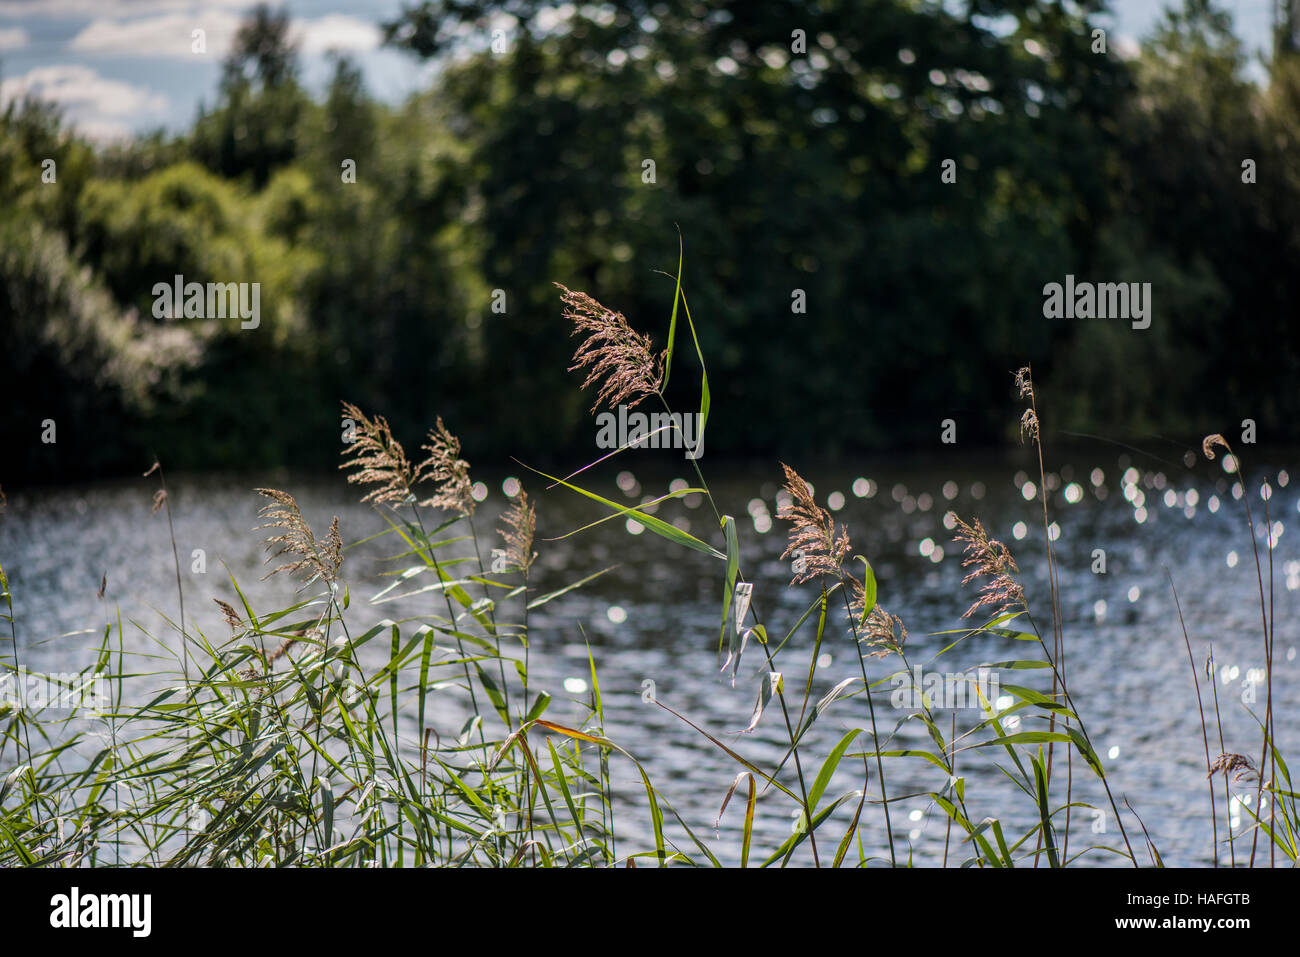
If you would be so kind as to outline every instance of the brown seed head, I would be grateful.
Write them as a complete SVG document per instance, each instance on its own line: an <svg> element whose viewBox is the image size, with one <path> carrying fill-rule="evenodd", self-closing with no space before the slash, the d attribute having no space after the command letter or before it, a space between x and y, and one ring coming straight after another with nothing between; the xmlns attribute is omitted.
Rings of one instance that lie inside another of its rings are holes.
<svg viewBox="0 0 1300 957"><path fill-rule="evenodd" d="M411 501L412 472L402 446L393 436L385 418L379 415L370 420L355 404L342 402L343 421L351 424L355 431L355 439L341 454L353 456L340 465L340 469L355 469L347 478L348 483L374 486L360 501L400 505Z"/></svg>
<svg viewBox="0 0 1300 957"><path fill-rule="evenodd" d="M843 526L837 528L827 511L817 506L810 486L790 467L782 462L786 480L785 488L792 500L779 506L777 517L792 523L787 546L781 557L786 558L794 553L800 564L790 584L804 583L825 574L838 578L851 547L847 531Z"/></svg>
<svg viewBox="0 0 1300 957"><path fill-rule="evenodd" d="M1036 413L1031 407L1023 413L1021 421L1021 440L1023 443L1027 437L1031 443L1035 441L1039 438L1039 425Z"/></svg>
<svg viewBox="0 0 1300 957"><path fill-rule="evenodd" d="M882 658L890 654L901 654L908 635L907 630L899 616L892 615L877 602L863 621L862 614L865 603L864 587L853 575L847 575L850 592L850 613L860 645L871 646L874 650L863 652L866 656Z"/></svg>
<svg viewBox="0 0 1300 957"><path fill-rule="evenodd" d="M234 630L239 629L243 623L242 619L232 605L220 599L213 598L213 601L220 607L224 621Z"/></svg>
<svg viewBox="0 0 1300 957"><path fill-rule="evenodd" d="M1202 449L1204 454L1207 459L1213 461L1216 457L1214 450L1215 446L1221 446L1231 454L1231 449L1225 438L1221 434L1215 433L1206 436L1203 440Z"/></svg>
<svg viewBox="0 0 1300 957"><path fill-rule="evenodd" d="M317 640L322 636L318 629L312 628L290 634L266 659L268 664L273 663L285 655L304 637Z"/></svg>
<svg viewBox="0 0 1300 957"><path fill-rule="evenodd" d="M1031 371L1029 367L1023 367L1015 373L1015 385L1018 398L1033 398L1033 388Z"/></svg>
<svg viewBox="0 0 1300 957"><path fill-rule="evenodd" d="M278 549L266 561L287 555L291 560L272 569L263 580L280 571L292 573L309 572L308 582L317 576L329 583L336 581L338 569L343 561L341 541L338 530L338 517L334 517L325 541L318 543L294 499L288 492L270 489L255 490L273 501L260 508L259 515L268 521L257 527L279 529L284 533L266 539L267 551L278 545Z"/></svg>
<svg viewBox="0 0 1300 957"><path fill-rule="evenodd" d="M962 616L969 617L982 607L995 607L994 618L1016 606L1025 607L1025 598L1023 588L1014 576L1018 568L1009 550L999 541L990 538L977 518L973 527L952 513L958 531L953 541L962 543L965 556L961 566L972 568L962 581L963 585L980 578L986 579L981 588L978 598Z"/></svg>
<svg viewBox="0 0 1300 957"><path fill-rule="evenodd" d="M1234 773L1234 780L1240 781L1249 779L1255 776L1256 772L1249 758L1243 755L1234 753L1220 753L1211 764L1208 777L1221 772L1226 776Z"/></svg>
<svg viewBox="0 0 1300 957"><path fill-rule="evenodd" d="M434 495L421 502L421 506L431 506L458 513L465 516L472 514L476 504L473 498L468 462L460 458L461 444L458 438L449 432L440 416L437 420L437 428L428 432L428 441L421 447L430 455L416 467L415 482L432 481L438 484Z"/></svg>
<svg viewBox="0 0 1300 957"><path fill-rule="evenodd" d="M563 315L573 323L572 335L583 336L569 370L586 369L587 376L581 387L598 386L593 412L602 405L612 408L624 403L633 408L643 399L658 393L662 384L666 351L654 354L652 337L635 332L624 316L605 307L589 296L556 283L561 292L565 307Z"/></svg>
<svg viewBox="0 0 1300 957"><path fill-rule="evenodd" d="M498 530L505 543L506 562L508 566L518 569L526 574L537 556L532 550L535 533L536 517L535 509L528 500L526 492L521 489L511 506L502 517L506 527Z"/></svg>

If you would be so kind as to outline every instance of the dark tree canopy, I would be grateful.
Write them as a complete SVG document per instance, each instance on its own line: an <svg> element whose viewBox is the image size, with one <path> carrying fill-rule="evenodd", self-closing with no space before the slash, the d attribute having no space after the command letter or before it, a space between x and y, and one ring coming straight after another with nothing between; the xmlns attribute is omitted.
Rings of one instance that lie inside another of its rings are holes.
<svg viewBox="0 0 1300 957"><path fill-rule="evenodd" d="M1300 439L1299 349L1293 327L1300 251L1300 57L1282 42L1262 85L1247 80L1248 61L1220 4L1188 0L1127 60L1095 32L1101 4L1013 0L921 5L895 0L624 2L581 5L563 20L548 2L418 3L383 27L389 44L439 65L430 89L395 107L373 101L356 66L341 58L318 101L302 90L287 14L259 6L240 30L212 104L186 133L98 151L65 134L49 109L12 103L0 118L0 308L8 348L0 364L12 408L29 411L33 382L54 382L68 409L109 408L122 442L85 460L89 469L132 468L141 448L170 444L176 466L233 466L254 447L261 461L328 464L340 398L383 412L403 435L419 434L440 413L473 441L476 454L558 455L590 444L591 421L569 365L572 348L553 282L589 292L663 343L681 232L686 288L714 388L710 454L780 452L800 446L839 454L935 442L942 419L960 420L964 444L1010 440L1008 373L1031 361L1049 420L1064 430L1128 439L1154 434L1190 439L1252 417L1266 440ZM234 325L161 323L150 314L152 285L178 271L198 282L260 281L264 326L252 337ZM1153 284L1153 324L1045 319L1043 286L1065 278ZM58 157L61 189L37 190L43 156ZM671 384L688 407L699 381L681 374ZM34 453L11 467L40 474L48 465Z"/></svg>

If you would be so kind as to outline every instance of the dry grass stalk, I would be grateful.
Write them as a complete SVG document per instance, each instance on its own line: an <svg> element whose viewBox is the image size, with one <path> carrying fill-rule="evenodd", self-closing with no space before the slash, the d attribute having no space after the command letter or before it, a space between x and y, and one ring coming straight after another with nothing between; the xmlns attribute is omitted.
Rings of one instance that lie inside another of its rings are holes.
<svg viewBox="0 0 1300 957"><path fill-rule="evenodd" d="M1037 441L1039 437L1039 423L1033 402L1035 397L1030 367L1023 367L1016 372L1014 383L1018 398L1030 400L1031 406L1025 410L1020 421L1022 443L1027 438L1032 442Z"/></svg>
<svg viewBox="0 0 1300 957"><path fill-rule="evenodd" d="M562 314L573 323L572 335L582 335L583 339L574 354L570 370L585 369L588 375L581 387L598 385L593 411L603 405L612 408L624 403L633 408L643 399L659 392L663 380L666 352L654 353L652 338L632 329L623 315L607 308L584 293L575 292L556 282L566 308Z"/></svg>

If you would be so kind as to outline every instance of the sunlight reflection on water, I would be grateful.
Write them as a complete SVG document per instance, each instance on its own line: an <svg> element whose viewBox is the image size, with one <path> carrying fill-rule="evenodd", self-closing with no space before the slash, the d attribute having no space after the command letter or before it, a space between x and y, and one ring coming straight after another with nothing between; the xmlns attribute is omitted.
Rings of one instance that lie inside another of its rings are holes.
<svg viewBox="0 0 1300 957"><path fill-rule="evenodd" d="M1116 790L1130 797L1169 865L1205 864L1211 859L1203 748L1189 664L1165 570L1173 575L1200 669L1212 639L1226 750L1258 749L1248 706L1251 675L1263 665L1254 548L1259 547L1267 587L1272 544L1276 611L1275 714L1284 755L1297 753L1300 560L1285 525L1300 506L1300 492L1278 466L1249 471L1248 491L1259 534L1252 547L1235 477L1220 465L1193 458L1193 468L1131 461L1108 452L1081 456L1047 476L1071 686ZM736 768L727 756L642 695L649 680L658 699L770 768L783 758L784 727L769 715L750 736L730 734L746 726L765 665L756 651L746 654L733 687L716 662L722 568L714 559L675 547L633 521L604 523L561 541L547 541L602 517L594 502L503 472L475 486L485 499L478 531L495 529L507 494L523 483L539 508L535 590L543 593L615 564L609 574L532 613L531 687L556 694L550 718L577 721L590 687L585 642L590 641L607 713L607 734L642 760L657 785L698 836L707 839ZM150 515L152 486L140 480L33 491L8 489L8 509L0 520L0 558L11 581L24 663L32 670L63 671L86 665L105 622L121 609L128 649L158 653L150 639L176 611L176 585L165 519ZM803 471L876 571L881 602L907 623L910 660L930 666L971 602L948 511L975 518L1013 549L1041 628L1049 619L1039 476L1035 466L973 460L941 469L888 464ZM189 617L213 637L229 634L211 598L232 598L231 574L261 611L289 603L293 585L283 578L264 581L254 485L278 484L294 493L315 528L339 514L345 541L375 535L384 523L337 479L169 477ZM816 596L810 586L790 589L777 468L755 471L705 467L719 510L739 517L743 566L770 633L783 636ZM990 752L965 751L958 756L973 820L999 815L1009 834L1032 827L1034 812L994 766ZM343 570L353 593L352 621L420 615L422 598L366 610L364 601L385 586L383 558L400 550L385 539L349 550ZM685 478L624 457L618 469L585 474L586 486L616 501L637 502L688 487ZM919 864L942 861L947 819L931 800L901 801L893 828ZM619 839L644 844L649 827L633 766L615 761ZM702 495L658 503L655 516L719 543L713 509ZM810 734L817 763L848 728L866 726L865 701L853 699L831 708ZM984 636L954 647L933 666L948 673L1026 654ZM828 630L812 701L858 669L845 635ZM1108 806L1100 816L1081 808L1072 819L1071 854L1094 842L1119 844ZM898 759L885 768L894 795L939 787L938 768ZM757 837L771 849L790 832L782 797L770 792L760 803ZM801 689L812 648L812 626L806 626L781 653L781 667ZM930 747L922 726L886 705L881 728L897 735L893 747ZM739 812L730 806L711 845L724 862L737 860ZM826 793L828 800L862 785L862 766L845 759ZM1104 806L1104 795L1079 761L1074 763L1075 798ZM448 690L429 720L458 728L464 705ZM869 804L862 816L873 854L883 852L881 810ZM868 659L885 703L894 664ZM1004 679L1049 691L1041 672L1018 671ZM957 711L940 718L969 728L977 711ZM94 595L105 571L109 582L103 605ZM1114 856L1090 855L1084 863L1114 864ZM207 572L193 572L201 551ZM483 560L497 541L483 541Z"/></svg>

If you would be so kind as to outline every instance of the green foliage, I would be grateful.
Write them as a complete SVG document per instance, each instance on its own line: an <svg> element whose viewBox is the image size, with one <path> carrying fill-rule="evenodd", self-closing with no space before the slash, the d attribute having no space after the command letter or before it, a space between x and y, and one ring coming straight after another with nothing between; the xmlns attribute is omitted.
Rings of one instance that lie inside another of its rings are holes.
<svg viewBox="0 0 1300 957"><path fill-rule="evenodd" d="M343 393L415 430L442 413L472 427L476 452L557 454L587 444L591 425L566 376L567 335L550 290L558 276L621 304L635 326L657 312L679 227L708 274L687 277L716 375L710 453L816 450L828 454L932 443L938 421L958 417L963 444L1001 440L1004 384L986 371L1034 362L1063 429L1115 437L1206 430L1226 407L1276 441L1300 436L1300 390L1273 387L1300 375L1300 351L1291 327L1300 239L1300 71L1295 54L1279 53L1262 87L1245 79L1246 59L1217 5L1195 0L1163 22L1135 61L1091 51L1096 4L997 1L960 16L940 4L751 2L618 2L581 10L557 25L547 3L420 3L386 26L390 43L440 66L430 89L395 107L372 100L355 65L341 58L319 103L304 93L283 18L261 7L248 19L226 63L215 101L185 134L92 151L39 104L11 104L0 118L0 217L54 233L119 312L151 324L152 286L179 273L194 281L261 281L265 324L255 334L187 327L198 361L168 373L167 405L126 401L119 433L172 448L176 467L238 467L242 446L299 466L327 464L281 407L322 428ZM1042 287L1067 275L1153 283L1156 314L1150 330L1042 318ZM37 372L0 356L18 426L7 477L71 478L92 460L31 448L29 422L43 417ZM156 390L156 381L120 382L70 367L59 379L83 407ZM134 442L119 442L94 462L97 470L135 469ZM494 51L480 25L506 11L517 23ZM32 328L77 323L56 310L25 318ZM39 182L44 157L58 160L58 186ZM673 377L670 399L694 388L687 375ZM1242 159L1256 160L1257 183L1242 183ZM956 182L941 181L943 160L956 160ZM794 28L805 32L806 52L791 52ZM806 295L807 312L790 311L796 288ZM505 293L505 314L491 311L495 289Z"/></svg>

